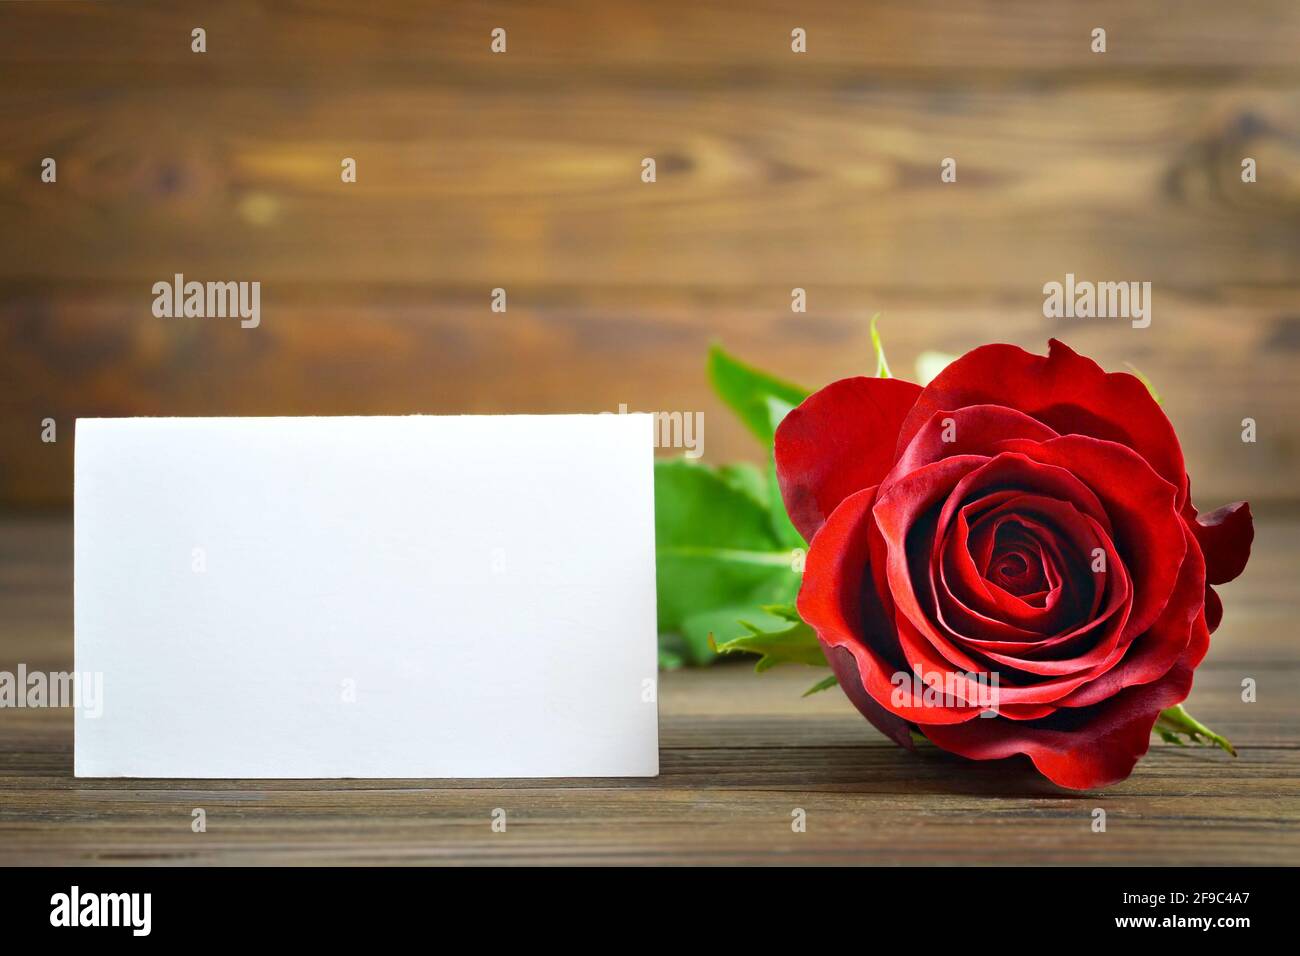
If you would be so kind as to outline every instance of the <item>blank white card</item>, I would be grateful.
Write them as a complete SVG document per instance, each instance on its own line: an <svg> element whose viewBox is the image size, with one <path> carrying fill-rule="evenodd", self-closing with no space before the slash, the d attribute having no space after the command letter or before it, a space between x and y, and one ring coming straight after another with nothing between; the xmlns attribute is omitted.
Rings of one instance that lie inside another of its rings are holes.
<svg viewBox="0 0 1300 956"><path fill-rule="evenodd" d="M75 507L75 635L77 672L102 675L102 700L76 713L75 768L77 777L384 778L646 776L658 773L652 417L635 415L429 417L84 419L77 421Z"/></svg>

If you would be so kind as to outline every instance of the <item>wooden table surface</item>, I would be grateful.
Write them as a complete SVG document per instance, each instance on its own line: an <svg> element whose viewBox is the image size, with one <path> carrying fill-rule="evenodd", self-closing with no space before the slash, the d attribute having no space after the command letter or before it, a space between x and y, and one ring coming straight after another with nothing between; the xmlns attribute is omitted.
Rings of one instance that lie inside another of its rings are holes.
<svg viewBox="0 0 1300 956"><path fill-rule="evenodd" d="M271 781L75 780L70 710L0 710L0 864L636 863L935 863L1300 864L1300 663L1295 634L1300 516L1286 511L1261 516L1255 554L1243 579L1223 589L1228 614L1198 675L1190 710L1235 741L1241 756L1155 743L1129 780L1105 792L1075 793L1058 790L1019 764L973 764L941 755L913 756L894 747L858 717L837 689L801 700L813 670L795 666L757 675L743 662L663 675L660 706L661 774L656 780L429 781L425 780ZM0 670L64 670L72 668L71 521L61 516L0 520ZM1246 676L1258 681L1258 701L1243 704L1239 687ZM192 811L206 810L207 832L191 832ZM1093 810L1107 810L1106 832L1092 832ZM506 832L493 832L492 813L505 809ZM791 829L795 809L806 811L806 832Z"/></svg>

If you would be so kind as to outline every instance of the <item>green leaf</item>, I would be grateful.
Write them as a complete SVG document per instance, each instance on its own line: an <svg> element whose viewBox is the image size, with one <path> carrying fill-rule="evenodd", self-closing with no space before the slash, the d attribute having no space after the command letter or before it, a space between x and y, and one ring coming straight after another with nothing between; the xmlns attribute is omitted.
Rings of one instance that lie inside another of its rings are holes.
<svg viewBox="0 0 1300 956"><path fill-rule="evenodd" d="M796 623L802 620L795 605L789 604L764 605L762 610L767 613L780 618L788 622L792 622Z"/></svg>
<svg viewBox="0 0 1300 956"><path fill-rule="evenodd" d="M770 462L767 470L768 502L768 512L771 526L776 539L791 553L796 549L806 549L806 541L793 525L786 511L780 490L774 462Z"/></svg>
<svg viewBox="0 0 1300 956"><path fill-rule="evenodd" d="M802 696L806 698L816 693L821 692L837 685L837 677L833 674L812 685Z"/></svg>
<svg viewBox="0 0 1300 956"><path fill-rule="evenodd" d="M717 471L718 476L731 487L747 495L766 510L770 504L770 491L764 474L756 465L746 462L718 466Z"/></svg>
<svg viewBox="0 0 1300 956"><path fill-rule="evenodd" d="M783 621L783 626L777 629L764 629L747 621L741 621L749 633L722 643L717 643L714 648L718 654L745 652L760 655L755 670L761 672L781 663L798 663L815 666L827 666L820 644L813 629L799 619L798 621Z"/></svg>
<svg viewBox="0 0 1300 956"><path fill-rule="evenodd" d="M774 436L777 429L786 416L796 406L775 396L768 396L765 402L768 413L770 430Z"/></svg>
<svg viewBox="0 0 1300 956"><path fill-rule="evenodd" d="M658 644L658 663L661 670L674 670L679 669L685 665L687 652L683 638L676 634L660 634Z"/></svg>
<svg viewBox="0 0 1300 956"><path fill-rule="evenodd" d="M745 462L713 469L685 460L656 462L656 524L659 628L674 639L664 655L665 661L704 664L714 659L713 642L727 643L760 632L777 632L792 622L769 614L763 605L792 603L801 585L794 551L805 543L788 519L770 457L766 471ZM789 411L807 397L807 390L748 366L714 345L709 354L709 376L719 396L769 449L777 426Z"/></svg>
<svg viewBox="0 0 1300 956"><path fill-rule="evenodd" d="M1206 727L1189 714L1180 704L1161 712L1153 729L1166 742L1186 746L1184 739L1197 744L1218 746L1235 757L1237 753L1232 744L1225 738Z"/></svg>
<svg viewBox="0 0 1300 956"><path fill-rule="evenodd" d="M750 431L763 443L770 446L774 435L773 410L769 405L769 399L775 399L789 407L797 406L809 395L808 390L746 365L730 355L717 344L710 348L708 363L708 373L716 393L735 412Z"/></svg>
<svg viewBox="0 0 1300 956"><path fill-rule="evenodd" d="M802 536L794 527L787 514L781 494L773 455L769 455L769 460L766 479L767 487L766 499L773 529L778 539L791 549L805 547L805 542ZM773 434L784 418L794 407L774 397L769 397L767 401Z"/></svg>
<svg viewBox="0 0 1300 956"><path fill-rule="evenodd" d="M879 317L879 312L872 317L870 324L870 333L876 360L876 378L888 378L892 377L883 347L882 341L877 328L877 321Z"/></svg>
<svg viewBox="0 0 1300 956"><path fill-rule="evenodd" d="M710 632L729 639L748 633L738 619L751 617L764 626L782 626L783 619L767 617L762 605L791 603L797 594L801 577L793 570L791 549L774 532L765 483L756 468L751 476L742 469L729 469L725 474L687 460L659 460L655 467L657 601L660 633L681 635L682 643L677 650L693 663L707 663L715 656L709 645Z"/></svg>
<svg viewBox="0 0 1300 956"><path fill-rule="evenodd" d="M681 636L685 644L688 662L698 665L709 664L718 656L714 648L716 642L726 642L746 636L752 633L741 620L748 621L763 629L779 629L787 626L787 622L767 614L757 603L731 605L711 609L690 616L683 620L680 628Z"/></svg>

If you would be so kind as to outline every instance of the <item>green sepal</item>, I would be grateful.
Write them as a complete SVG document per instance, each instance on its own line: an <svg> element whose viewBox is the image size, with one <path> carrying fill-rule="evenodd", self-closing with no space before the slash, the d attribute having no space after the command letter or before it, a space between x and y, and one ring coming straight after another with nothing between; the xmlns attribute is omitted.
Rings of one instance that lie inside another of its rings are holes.
<svg viewBox="0 0 1300 956"><path fill-rule="evenodd" d="M1205 746L1218 746L1236 758L1238 752L1229 740L1206 727L1189 714L1182 705L1176 705L1161 712L1153 728L1162 739L1169 743L1186 746L1188 741Z"/></svg>

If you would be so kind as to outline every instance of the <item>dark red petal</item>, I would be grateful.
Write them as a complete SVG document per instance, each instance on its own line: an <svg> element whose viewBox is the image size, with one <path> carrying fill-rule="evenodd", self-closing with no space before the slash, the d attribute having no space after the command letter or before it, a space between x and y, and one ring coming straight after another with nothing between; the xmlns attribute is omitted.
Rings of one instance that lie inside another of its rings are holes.
<svg viewBox="0 0 1300 956"><path fill-rule="evenodd" d="M1160 678L1185 656L1197 626L1205 627L1202 611L1205 586L1205 570L1199 551L1194 547L1189 547L1180 570L1178 582L1162 614L1147 632L1136 638L1128 647L1123 659L1094 680L1060 701L1061 706L1072 707L1090 706L1114 695L1129 686L1150 683Z"/></svg>
<svg viewBox="0 0 1300 956"><path fill-rule="evenodd" d="M893 697L896 688L892 676L910 671L900 652L888 599L876 594L869 566L873 523L871 511L877 489L869 488L846 498L817 533L810 544L797 607L802 618L816 632L829 660L836 659L835 649L842 648L853 656L859 684L882 708L910 721L921 715L932 721L960 721L976 717L979 711L966 708L939 710L924 704L920 697L912 693L897 701ZM875 722L872 711L863 710L864 715ZM885 725L877 724L886 734L894 735Z"/></svg>
<svg viewBox="0 0 1300 956"><path fill-rule="evenodd" d="M1227 505L1207 514L1199 515L1190 525L1205 557L1207 582L1212 585L1223 584L1236 578L1243 570L1249 557L1254 535L1253 522L1249 504L1243 501Z"/></svg>
<svg viewBox="0 0 1300 956"><path fill-rule="evenodd" d="M943 633L922 597L930 592L927 581L922 592L911 554L928 556L934 540L934 505L943 500L945 512L985 485L996 491L1011 487L1050 485L1087 511L1099 502L1062 467L1036 462L1020 454L1004 453L991 460L976 456L958 456L927 465L910 474L892 478L878 489L874 512L884 553L877 559L886 566L887 590L897 606L894 621L907 668L925 673L982 672L989 668ZM1113 620L1120 630L1106 630L1102 635L1108 643L1095 654L1062 668L1070 672L1022 687L1003 682L1000 700L1014 704L1049 704L1064 697L1121 660L1125 643L1139 632L1128 632L1127 589L1115 609L1124 616ZM1099 445L1112 452L1102 457L1124 477L1129 461L1141 467L1153 485L1165 490L1164 510L1170 513L1179 548L1161 545L1160 551L1175 563L1167 587L1157 580L1156 589L1164 587L1156 614L1173 586L1185 544L1183 523L1168 508L1174 490L1159 478L1135 454L1121 446L1075 436L1067 436L1033 447ZM889 708L911 720L940 723L935 717ZM1136 521L1138 529L1151 520L1159 524L1159 517ZM956 716L969 713L964 706L957 709ZM940 710L946 723L953 713Z"/></svg>
<svg viewBox="0 0 1300 956"><path fill-rule="evenodd" d="M1191 638L1182 660L1178 666L1186 667L1193 670L1200 665L1209 649L1209 630L1203 617L1193 623Z"/></svg>
<svg viewBox="0 0 1300 956"><path fill-rule="evenodd" d="M1205 593L1205 613L1208 631L1212 633L1218 628L1223 616L1223 607L1222 602L1217 593L1212 587L1207 586Z"/></svg>
<svg viewBox="0 0 1300 956"><path fill-rule="evenodd" d="M814 393L786 415L775 434L775 457L779 483L788 514L798 530L809 541L840 502L852 494L879 483L893 463L899 428L921 390L919 386L902 380L858 377L837 381Z"/></svg>
<svg viewBox="0 0 1300 956"><path fill-rule="evenodd" d="M1115 539L1135 586L1134 605L1126 633L1132 638L1150 628L1163 609L1177 581L1179 569L1188 546L1183 522L1174 505L1177 490L1154 472L1146 461L1123 445L1075 434L1040 443L1012 440L1003 444L1010 450L1021 452L1041 463L1055 465L1068 470L1101 499L1113 525Z"/></svg>
<svg viewBox="0 0 1300 956"><path fill-rule="evenodd" d="M912 557L928 559L934 540L918 541L918 519L952 494L954 488L969 474L979 472L990 460L981 456L967 455L943 459L892 479L888 485L879 488L873 511L881 535L886 545L885 571L888 591L901 614L907 617L936 644L947 643L935 631L934 624L919 600L920 594L928 590L928 583L913 581ZM929 531L933 535L933 518L931 518ZM918 592L918 585L924 585L925 591ZM958 660L964 667L969 663Z"/></svg>
<svg viewBox="0 0 1300 956"><path fill-rule="evenodd" d="M1038 356L1011 345L997 344L977 348L954 361L923 390L902 427L897 448L900 455L918 431L937 411L981 404L1002 405L1022 411L1063 434L1082 434L1124 444L1138 452L1158 473L1176 488L1180 507L1187 495L1187 480L1181 448L1169 420L1137 377L1124 373L1106 373L1096 364L1053 338L1048 357Z"/></svg>
<svg viewBox="0 0 1300 956"><path fill-rule="evenodd" d="M1123 631L1132 590L1126 570L1116 553L1114 544L1094 519L1088 518L1093 538L1107 556L1107 571L1093 574L1097 589L1094 603L1075 626L1047 638L1040 632L1021 630L980 615L961 599L961 595L951 587L938 595L938 608L946 619L961 625L958 636L964 644L990 657L993 653L1014 654L1018 662L1038 658L1060 658L1072 649L1085 650L1107 640L1113 630ZM1108 641L1113 646L1117 641Z"/></svg>
<svg viewBox="0 0 1300 956"><path fill-rule="evenodd" d="M934 507L944 500L942 526L948 513L985 485L996 491L1009 487L1051 487L1082 510L1100 509L1099 501L1064 468L1036 462L1020 454L1004 453L992 459L970 454L947 458L903 475L891 478L878 489L874 511L883 553L873 559L884 566L886 582L880 588L891 595L896 607L894 621L907 668L925 673L980 672L988 668L942 633L921 597L930 593L929 582L918 582L912 554L927 566L935 534ZM1028 687L1002 686L1002 699L1015 704L1044 704L1066 695L1097 674L1095 667L1078 674L1046 680ZM1137 456L1118 445L1107 446L1139 463L1153 481L1171 491ZM937 723L933 710L918 715L890 706L900 716ZM966 719L967 709L961 706L954 714L940 710L946 718ZM1174 517L1179 546L1184 546L1182 524ZM1034 447L1070 440L1093 442L1068 435ZM1119 658L1117 654L1103 663L1107 666ZM1174 569L1166 592L1172 589Z"/></svg>
<svg viewBox="0 0 1300 956"><path fill-rule="evenodd" d="M1002 718L980 719L957 725L921 725L922 733L941 748L972 759L999 759L1019 754L1027 755L1041 774L1064 788L1088 789L1123 781L1150 746L1151 731L1160 711L1184 700L1191 689L1193 663L1190 659L1180 663L1163 678L1154 683L1131 687L1094 707L1078 710L1065 709L1039 721L1019 721Z"/></svg>
<svg viewBox="0 0 1300 956"><path fill-rule="evenodd" d="M1060 436L1052 428L1017 410L994 404L983 404L948 410L939 410L921 423L906 446L900 449L899 457L892 470L894 475L903 475L939 459L966 454L994 454L998 449L998 443L1014 438L1043 441Z"/></svg>
<svg viewBox="0 0 1300 956"><path fill-rule="evenodd" d="M826 657L844 693L864 717L887 737L906 749L915 751L916 747L911 735L911 724L885 709L868 694L863 685L856 659L852 652L842 646L826 649Z"/></svg>
<svg viewBox="0 0 1300 956"><path fill-rule="evenodd" d="M981 603L978 596L959 586L945 591L938 586L952 580L942 575L936 584L935 605L940 623L948 624L961 644L982 654L993 665L1010 668L1013 673L1002 677L1003 681L1019 683L1014 671L1044 676L1077 674L1088 679L1109 668L1123 656L1122 638L1130 604L1131 589L1127 573L1113 543L1095 520L1084 516L1068 504L1028 495L1015 495L981 519L986 524L999 521L998 511L1014 512L1017 519L1037 526L1034 514L1045 517L1055 511L1055 528L1069 531L1070 549L1077 553L1073 561L1066 559L1058 541L1051 542L1057 566L1068 567L1072 588L1088 590L1086 603L1071 597L1068 619L1060 620L1053 615L1050 604L1042 609L1042 623L1053 625L1048 629L1036 626L1030 631L1014 631L1007 622L1017 619ZM1107 572L1094 574L1090 568L1092 547L1099 547L1108 557ZM981 606L996 617L992 619L979 613ZM1021 626L1029 626L1029 621L1017 620ZM1041 525L1045 541L1048 528Z"/></svg>
<svg viewBox="0 0 1300 956"><path fill-rule="evenodd" d="M959 512L944 538L938 541L936 598L950 596L977 613L1014 627L1039 634L1041 639L1060 632L1065 625L1089 619L1100 603L1100 585L1106 580L1089 572L1090 550L1099 545L1094 522L1065 502L1030 494L1017 494L981 514L972 535L965 534L965 518L971 505ZM1010 527L1014 536L1023 528L1037 534L1030 544L1048 582L1042 602L1027 602L1028 595L1010 593L994 581L987 580L979 567L986 567L995 536ZM947 594L938 586L942 583L951 587ZM1057 539L1058 532L1068 536L1065 541Z"/></svg>
<svg viewBox="0 0 1300 956"><path fill-rule="evenodd" d="M1112 652L1111 658L1097 665L1093 670L1050 677L1029 685L1014 685L1008 682L1009 672L965 662L961 654L950 645L920 632L907 617L900 614L896 619L900 643L907 660L907 668L925 675L954 673L958 678L957 694L979 693L979 687L962 676L969 673L989 675L997 670L999 682L999 709L1004 705L1054 704L1093 678L1096 674L1119 658L1123 651ZM907 717L917 722L958 722L948 720L953 715L932 707L928 711L908 712ZM964 703L978 698L966 696L955 712L958 716L968 714ZM941 720L936 718L935 713L942 714Z"/></svg>
<svg viewBox="0 0 1300 956"><path fill-rule="evenodd" d="M1081 512L1108 523L1101 501L1065 467L1036 462L1021 454L1004 453L990 459L975 455L952 456L903 475L892 476L880 486L874 511L885 553L877 559L885 572L885 580L877 579L881 590L889 592L901 612L910 618L918 629L942 645L945 639L935 634L933 621L918 599L929 591L929 583L913 580L912 557L930 553L934 538L921 543L914 532L920 518L931 508L942 502L937 528L941 530L950 526L958 509L987 492L996 494L1009 489L1028 489L1049 493L1074 505ZM1181 522L1175 521L1179 545L1183 544ZM1031 441L1023 442L1029 448L1043 447ZM1051 439L1047 444L1065 439Z"/></svg>
<svg viewBox="0 0 1300 956"><path fill-rule="evenodd" d="M1032 451L1065 439L1057 438L1043 444L1012 439L999 443L998 454L986 459L987 466L962 479L945 502L939 521L941 527L948 527L959 509L981 497L1009 489L1050 496L1072 504L1079 512L1096 520L1108 534L1112 532L1110 518L1102 501L1093 490L1073 473L1069 463L1058 464L1041 460ZM893 484L892 479L881 485L881 498L887 497Z"/></svg>

